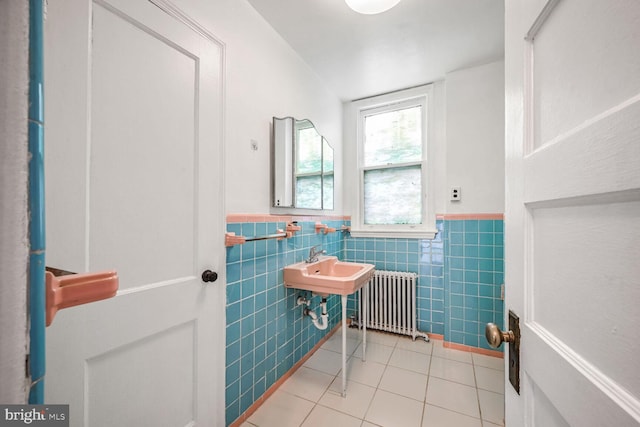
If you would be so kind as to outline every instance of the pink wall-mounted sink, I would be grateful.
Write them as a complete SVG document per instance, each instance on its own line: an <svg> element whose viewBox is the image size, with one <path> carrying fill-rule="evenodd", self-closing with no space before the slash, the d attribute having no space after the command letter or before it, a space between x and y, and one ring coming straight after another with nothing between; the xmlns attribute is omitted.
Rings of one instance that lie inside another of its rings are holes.
<svg viewBox="0 0 640 427"><path fill-rule="evenodd" d="M370 264L356 263L339 261L336 256L321 256L317 262L309 263L301 262L284 267L284 281L285 287L311 291L316 294L326 296L330 294L347 295L352 294L368 282L375 269L374 265Z"/></svg>

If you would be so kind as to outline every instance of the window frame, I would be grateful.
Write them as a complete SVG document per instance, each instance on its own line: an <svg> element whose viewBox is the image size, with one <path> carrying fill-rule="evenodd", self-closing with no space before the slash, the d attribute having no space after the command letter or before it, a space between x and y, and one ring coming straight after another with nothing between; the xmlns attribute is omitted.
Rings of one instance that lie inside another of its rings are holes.
<svg viewBox="0 0 640 427"><path fill-rule="evenodd" d="M355 109L353 117L356 122L357 167L358 173L357 193L358 197L352 223L351 236L356 237L397 237L433 239L437 232L435 221L435 203L433 183L434 176L430 146L433 139L433 107L432 85L420 87L356 101L352 105ZM378 170L391 167L402 167L420 164L421 170L421 220L422 224L364 224L364 175L366 170ZM392 165L370 166L364 167L364 121L366 117L374 114L417 106L422 106L421 124L422 128L422 161L397 163Z"/></svg>

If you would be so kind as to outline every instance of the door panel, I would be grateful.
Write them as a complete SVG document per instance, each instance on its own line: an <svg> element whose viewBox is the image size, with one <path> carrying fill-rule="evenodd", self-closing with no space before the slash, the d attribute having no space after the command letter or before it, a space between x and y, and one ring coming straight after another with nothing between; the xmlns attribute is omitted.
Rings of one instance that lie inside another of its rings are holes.
<svg viewBox="0 0 640 427"><path fill-rule="evenodd" d="M532 413L537 425L548 427L570 427L570 426L557 410L547 397L536 385L532 380L531 385L532 400L535 404Z"/></svg>
<svg viewBox="0 0 640 427"><path fill-rule="evenodd" d="M196 365L196 356L191 350L197 341L194 321L157 333L91 358L86 361L85 373L86 379L86 405L88 425L102 425L106 419L112 425L156 425L183 426L196 419L194 400ZM160 376L157 370L158 365L172 368L163 370ZM172 402L171 406L159 406L157 402ZM111 381L113 377L125 379L122 381ZM136 402L134 406L127 403L132 399ZM167 388L165 383L172 384ZM147 362L154 359L154 363Z"/></svg>
<svg viewBox="0 0 640 427"><path fill-rule="evenodd" d="M197 82L197 58L142 24L96 4L93 13L93 39L91 60L92 82L91 101L92 107L90 179L89 270L98 270L117 265L123 289L196 276L196 194L198 178L195 167L197 143L195 138L197 117L195 101ZM137 256L146 252L148 256Z"/></svg>
<svg viewBox="0 0 640 427"><path fill-rule="evenodd" d="M632 283L633 274L637 272L636 262L640 248L634 240L634 236L640 235L639 222L640 201L619 203L597 203L567 207L558 207L532 210L533 226L532 264L531 317L536 324L598 368L601 372L632 393L640 395L640 371L628 371L626 364L629 352L640 339L640 331L637 326L623 320L632 318L637 311L637 303L640 299L640 289ZM599 313L615 313L615 316L600 316ZM585 233L598 238L585 239ZM585 245L585 240L595 242ZM576 254L567 258L564 254Z"/></svg>
<svg viewBox="0 0 640 427"><path fill-rule="evenodd" d="M640 76L631 64L640 44L640 34L635 27L640 20L640 12L623 0L609 1L559 2L536 36L533 45L533 70L535 117L535 141L536 147L549 142L557 136L574 128L605 110L614 107L627 100L630 94L640 93Z"/></svg>
<svg viewBox="0 0 640 427"><path fill-rule="evenodd" d="M640 251L640 58L637 47L640 42L640 2L622 0L614 2L551 0L534 16L526 2L507 2L506 60L507 126L507 200L505 220L507 306L521 315L521 397L506 384L506 425L563 426L635 425L640 422L640 375L634 366L640 343L640 316L636 302L640 299L638 255Z"/></svg>
<svg viewBox="0 0 640 427"><path fill-rule="evenodd" d="M76 0L49 4L46 33L51 67L47 80L51 128L47 133L48 151L52 152L47 164L50 258L58 267L79 272L113 269L119 272L120 290L112 299L60 311L47 333L48 369L46 379L46 402L70 403L71 426L150 425L222 425L224 421L224 255L222 233L224 229L221 159L222 47L169 3L125 0L94 1ZM204 284L199 275L208 268L220 274L217 282ZM77 65L73 68L59 68L55 61L68 61ZM73 207L73 224L65 219L65 208ZM72 183L76 191L67 191L63 183ZM78 91L85 96L65 96Z"/></svg>

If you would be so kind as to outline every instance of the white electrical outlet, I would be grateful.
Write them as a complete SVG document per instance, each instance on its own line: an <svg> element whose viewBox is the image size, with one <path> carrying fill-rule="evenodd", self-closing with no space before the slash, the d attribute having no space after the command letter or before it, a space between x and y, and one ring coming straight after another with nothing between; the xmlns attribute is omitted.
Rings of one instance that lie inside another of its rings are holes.
<svg viewBox="0 0 640 427"><path fill-rule="evenodd" d="M451 187L451 193L450 200L453 201L460 201L461 199L461 187Z"/></svg>

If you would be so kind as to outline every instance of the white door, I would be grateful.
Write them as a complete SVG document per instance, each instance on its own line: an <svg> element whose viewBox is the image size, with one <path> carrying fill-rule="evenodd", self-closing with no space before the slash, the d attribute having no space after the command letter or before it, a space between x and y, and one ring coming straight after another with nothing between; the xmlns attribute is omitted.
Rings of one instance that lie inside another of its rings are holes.
<svg viewBox="0 0 640 427"><path fill-rule="evenodd" d="M507 191L506 220L506 306L520 316L521 336L520 396L505 380L506 418L507 426L631 426L640 424L640 4L635 0L564 0L556 1L506 0L506 175Z"/></svg>
<svg viewBox="0 0 640 427"><path fill-rule="evenodd" d="M48 266L79 272L113 269L119 273L120 289L115 298L60 311L47 331L47 372L45 380L45 402L70 404L71 426L151 426L224 425L224 267L221 142L222 48L193 22L164 1L128 0L69 0L48 2L45 29L47 192ZM204 284L200 274L208 269L221 274L216 282Z"/></svg>

